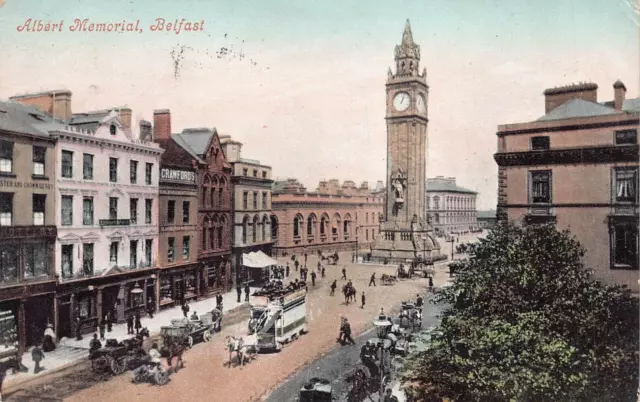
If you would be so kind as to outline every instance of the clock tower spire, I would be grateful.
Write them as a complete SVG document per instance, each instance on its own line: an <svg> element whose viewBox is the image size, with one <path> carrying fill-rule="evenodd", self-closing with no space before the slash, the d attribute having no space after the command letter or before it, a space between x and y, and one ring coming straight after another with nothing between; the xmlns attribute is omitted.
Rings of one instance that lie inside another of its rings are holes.
<svg viewBox="0 0 640 402"><path fill-rule="evenodd" d="M410 23L407 19L400 44L395 46L396 73L389 70L386 84L387 158L387 182L384 218L380 225L379 233L372 251L372 257L378 260L386 260L390 262L405 262L409 259L424 258L428 259L439 255L440 246L432 234L432 228L428 222L426 210L426 163L428 115L427 104L429 88L426 81L426 68L419 74L420 60L420 46L414 42Z"/></svg>

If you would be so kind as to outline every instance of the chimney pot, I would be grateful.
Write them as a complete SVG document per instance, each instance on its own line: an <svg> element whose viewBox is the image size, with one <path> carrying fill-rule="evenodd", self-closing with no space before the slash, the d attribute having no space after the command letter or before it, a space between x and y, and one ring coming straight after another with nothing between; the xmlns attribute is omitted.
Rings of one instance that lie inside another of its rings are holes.
<svg viewBox="0 0 640 402"><path fill-rule="evenodd" d="M621 80L617 80L613 85L614 91L614 109L618 110L622 110L623 105L626 97L626 87Z"/></svg>
<svg viewBox="0 0 640 402"><path fill-rule="evenodd" d="M159 109L154 111L153 137L154 141L163 140L168 140L171 135L171 115L169 109Z"/></svg>

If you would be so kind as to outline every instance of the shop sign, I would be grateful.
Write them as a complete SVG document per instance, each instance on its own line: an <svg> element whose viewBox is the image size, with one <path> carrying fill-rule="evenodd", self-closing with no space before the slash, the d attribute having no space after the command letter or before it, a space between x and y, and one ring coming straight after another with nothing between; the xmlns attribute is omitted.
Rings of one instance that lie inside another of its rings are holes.
<svg viewBox="0 0 640 402"><path fill-rule="evenodd" d="M162 168L160 171L160 180L180 181L192 183L195 183L196 179L195 172L186 170L171 169L167 168Z"/></svg>
<svg viewBox="0 0 640 402"><path fill-rule="evenodd" d="M22 188L31 189L36 189L49 190L53 189L53 184L48 183L36 182L23 182L11 180L0 180L0 187Z"/></svg>

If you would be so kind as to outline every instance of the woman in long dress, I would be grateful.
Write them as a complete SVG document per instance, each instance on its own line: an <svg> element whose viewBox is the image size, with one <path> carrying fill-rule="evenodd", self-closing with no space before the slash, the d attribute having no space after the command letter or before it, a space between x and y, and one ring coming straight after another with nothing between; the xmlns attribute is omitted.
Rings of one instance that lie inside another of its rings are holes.
<svg viewBox="0 0 640 402"><path fill-rule="evenodd" d="M55 350L56 346L56 335L51 324L48 324L46 329L44 333L43 342L43 351L45 352L49 352Z"/></svg>

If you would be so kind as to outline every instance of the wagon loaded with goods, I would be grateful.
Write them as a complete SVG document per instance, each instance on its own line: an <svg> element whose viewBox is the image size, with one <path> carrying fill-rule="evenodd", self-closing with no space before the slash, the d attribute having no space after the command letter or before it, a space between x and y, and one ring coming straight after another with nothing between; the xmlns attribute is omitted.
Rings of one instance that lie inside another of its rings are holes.
<svg viewBox="0 0 640 402"><path fill-rule="evenodd" d="M135 369L145 362L146 354L142 348L141 341L134 338L120 342L112 338L107 340L105 346L95 350L90 353L89 357L92 367L92 371L109 371L114 375L118 375L129 369Z"/></svg>
<svg viewBox="0 0 640 402"><path fill-rule="evenodd" d="M161 336L164 347L173 344L183 344L191 348L196 341L200 341L207 342L211 340L213 333L219 331L221 326L222 313L216 309L209 313L204 314L195 319L189 319L185 318L172 320L170 326L165 326L161 327Z"/></svg>

